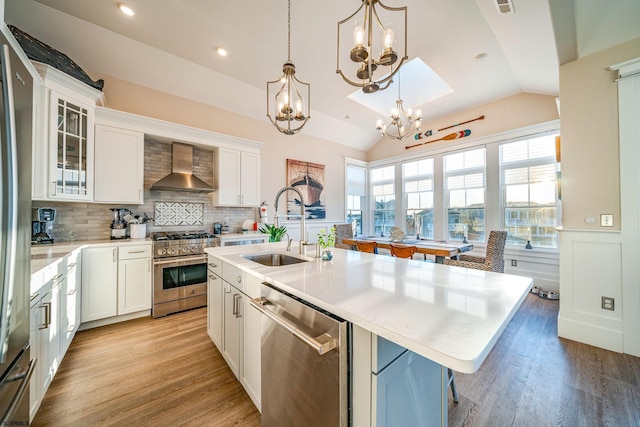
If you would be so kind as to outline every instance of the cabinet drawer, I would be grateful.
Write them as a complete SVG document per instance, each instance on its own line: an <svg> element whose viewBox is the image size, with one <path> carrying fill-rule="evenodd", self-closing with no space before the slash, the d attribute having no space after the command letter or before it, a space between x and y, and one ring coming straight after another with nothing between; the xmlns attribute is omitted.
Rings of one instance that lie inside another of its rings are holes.
<svg viewBox="0 0 640 427"><path fill-rule="evenodd" d="M152 246L150 245L126 245L124 246L120 246L118 251L119 255L118 259L121 260L140 258L151 258Z"/></svg>
<svg viewBox="0 0 640 427"><path fill-rule="evenodd" d="M223 272L223 279L227 282L231 284L239 290L244 291L243 283L244 281L244 275L242 271L236 267L227 263L223 263L222 274Z"/></svg>
<svg viewBox="0 0 640 427"><path fill-rule="evenodd" d="M223 262L217 258L213 256L209 255L208 260L208 269L211 273L212 272L220 277L222 277L223 273L222 274L223 266Z"/></svg>

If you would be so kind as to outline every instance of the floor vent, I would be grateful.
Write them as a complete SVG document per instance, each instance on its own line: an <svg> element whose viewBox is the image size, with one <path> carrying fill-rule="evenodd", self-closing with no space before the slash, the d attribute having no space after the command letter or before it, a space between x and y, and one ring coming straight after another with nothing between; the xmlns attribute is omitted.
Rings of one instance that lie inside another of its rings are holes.
<svg viewBox="0 0 640 427"><path fill-rule="evenodd" d="M503 14L507 14L514 13L514 9L513 5L512 0L496 0L496 5L499 12L499 13Z"/></svg>

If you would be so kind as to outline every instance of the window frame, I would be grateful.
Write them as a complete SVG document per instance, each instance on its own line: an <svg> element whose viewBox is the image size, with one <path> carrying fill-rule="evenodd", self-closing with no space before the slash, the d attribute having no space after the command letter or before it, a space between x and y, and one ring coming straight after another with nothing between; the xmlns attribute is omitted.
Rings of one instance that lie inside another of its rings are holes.
<svg viewBox="0 0 640 427"><path fill-rule="evenodd" d="M445 240L447 235L447 222L444 186L443 156L454 152L477 148L485 146L485 230L503 229L504 225L504 199L501 188L499 165L499 144L525 139L530 139L550 134L560 134L560 123L558 119L550 121L468 140L438 143L424 147L419 151L373 161L366 163L369 170L386 166L394 166L396 174L396 219L401 218L405 211L402 172L402 163L429 157L434 157L434 240ZM561 199L556 199L556 219L557 227L561 227L562 209ZM371 182L366 184L369 199L366 206L370 211L363 214L372 219ZM557 253L559 248L535 248L539 252ZM474 242L480 249L484 246L489 233L485 231L485 242ZM366 234L371 234L372 227L370 222L368 227L364 229ZM525 249L518 246L508 245L515 249ZM402 197L402 203L398 203L398 196ZM561 165L557 163L559 171ZM558 189L562 186L558 182Z"/></svg>

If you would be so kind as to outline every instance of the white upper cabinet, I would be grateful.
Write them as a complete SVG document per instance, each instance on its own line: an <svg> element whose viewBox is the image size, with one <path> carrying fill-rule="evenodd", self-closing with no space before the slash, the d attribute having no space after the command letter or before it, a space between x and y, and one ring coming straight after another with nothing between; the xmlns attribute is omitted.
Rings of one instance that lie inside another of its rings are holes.
<svg viewBox="0 0 640 427"><path fill-rule="evenodd" d="M90 87L55 69L44 64L34 63L35 67L43 78L44 86L35 85L35 125L33 155L33 199L42 200L81 201L93 201L94 177L94 125L96 105L105 102L102 92Z"/></svg>
<svg viewBox="0 0 640 427"><path fill-rule="evenodd" d="M96 124L95 129L95 191L94 198L95 202L106 203L143 204L144 163L144 136L142 132L134 131Z"/></svg>
<svg viewBox="0 0 640 427"><path fill-rule="evenodd" d="M259 206L260 202L260 194L259 190L260 182L260 155L256 153L248 152L225 148L220 148L216 151L217 163L217 191L214 195L214 204L222 206Z"/></svg>

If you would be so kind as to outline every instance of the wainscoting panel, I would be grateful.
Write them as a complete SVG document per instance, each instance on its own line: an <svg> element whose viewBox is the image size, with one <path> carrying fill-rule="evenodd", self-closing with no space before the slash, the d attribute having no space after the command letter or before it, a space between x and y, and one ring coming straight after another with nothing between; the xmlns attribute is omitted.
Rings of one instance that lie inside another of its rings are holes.
<svg viewBox="0 0 640 427"><path fill-rule="evenodd" d="M610 232L573 230L560 230L560 252L561 256L560 273L560 309L558 321L558 336L622 353L623 334L622 289L622 268L621 264L622 252L621 236L619 231ZM615 298L614 311L606 310L601 307L602 296Z"/></svg>

